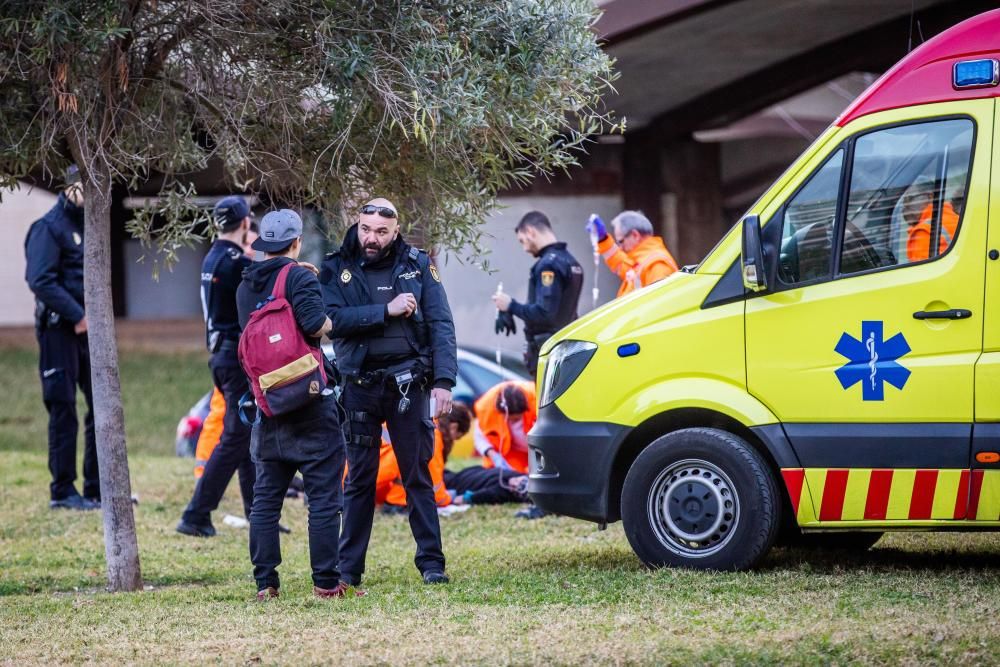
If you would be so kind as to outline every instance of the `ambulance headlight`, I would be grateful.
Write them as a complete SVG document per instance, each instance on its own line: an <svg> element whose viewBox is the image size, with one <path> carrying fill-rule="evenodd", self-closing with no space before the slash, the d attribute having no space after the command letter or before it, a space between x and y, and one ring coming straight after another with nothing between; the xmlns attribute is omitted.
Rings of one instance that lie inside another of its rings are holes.
<svg viewBox="0 0 1000 667"><path fill-rule="evenodd" d="M543 407L553 402L567 390L582 372L597 350L597 345L593 343L569 340L558 343L551 351L545 367L539 402L539 407Z"/></svg>

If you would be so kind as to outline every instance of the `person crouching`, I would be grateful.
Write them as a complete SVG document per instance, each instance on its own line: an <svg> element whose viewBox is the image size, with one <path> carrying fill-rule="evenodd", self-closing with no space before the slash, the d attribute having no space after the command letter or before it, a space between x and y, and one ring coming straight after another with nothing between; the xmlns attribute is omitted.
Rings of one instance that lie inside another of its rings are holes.
<svg viewBox="0 0 1000 667"><path fill-rule="evenodd" d="M258 589L257 600L264 600L278 596L280 584L277 568L281 561L278 523L286 491L296 472L301 471L309 503L309 546L315 596L323 598L344 596L349 586L340 582L338 541L343 500L340 480L345 460L345 445L332 389L316 387L318 396L301 406L271 417L261 409L259 422L253 428L250 449L256 468L256 480L250 520L250 554ZM284 297L291 306L295 321L309 345L318 347L321 337L331 330L331 322L325 313L319 283L313 270L297 263L301 247L302 221L294 211L285 209L268 213L260 222L260 237L252 244L253 249L264 252L264 260L247 268L237 292L237 305L240 327L245 333L253 312L279 295L275 286L284 267L292 265L285 273Z"/></svg>

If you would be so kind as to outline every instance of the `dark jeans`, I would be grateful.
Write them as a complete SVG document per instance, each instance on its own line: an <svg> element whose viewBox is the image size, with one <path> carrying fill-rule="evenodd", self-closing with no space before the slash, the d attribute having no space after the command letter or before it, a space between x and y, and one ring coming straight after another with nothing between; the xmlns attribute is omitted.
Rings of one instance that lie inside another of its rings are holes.
<svg viewBox="0 0 1000 667"><path fill-rule="evenodd" d="M40 361L39 368L43 392L43 398L49 417L48 429L49 467L52 478L50 493L52 500L59 500L78 494L75 486L78 425L76 406L76 386L82 391L88 408L84 423L85 442L83 468L83 496L100 500L101 495L95 434L88 339L86 334L76 335L70 325L62 324L35 330L40 348Z"/></svg>
<svg viewBox="0 0 1000 667"><path fill-rule="evenodd" d="M353 585L358 585L365 570L365 560L373 523L382 421L386 423L406 493L410 527L417 545L414 562L419 571L445 571L445 562L433 486L428 467L434 444L433 423L429 414L429 391L412 384L408 394L411 404L409 411L401 415L396 410L401 395L392 381L367 387L348 382L341 400L349 414L358 411L367 413L371 419L364 421L350 420L351 436L367 436L373 439L371 445L360 445L347 441L348 474L344 492L344 524L340 542L342 580Z"/></svg>
<svg viewBox="0 0 1000 667"><path fill-rule="evenodd" d="M250 438L250 428L242 423L238 414L239 400L250 388L243 370L239 365L235 351L229 349L214 353L209 361L214 383L224 396L226 407L220 441L205 466L202 477L197 482L192 498L183 515L183 520L190 523L201 524L209 522L211 512L217 508L234 473L238 470L245 516L249 517L253 501L255 470L249 454Z"/></svg>
<svg viewBox="0 0 1000 667"><path fill-rule="evenodd" d="M444 480L447 489L456 491L459 496L471 491L472 497L470 502L474 504L493 504L522 502L528 499L518 495L509 490L509 478L523 476L523 473L479 466L473 466L457 472L445 471Z"/></svg>
<svg viewBox="0 0 1000 667"><path fill-rule="evenodd" d="M304 488L309 500L309 544L313 584L322 588L334 588L340 580L338 546L343 501L342 488L345 454L340 422L334 398L331 394L292 413L274 418L262 417L262 422L254 430L251 449L257 472L252 511L250 515L250 554L258 589L281 586L277 569L281 561L278 524L285 495L291 481L297 471L302 473Z"/></svg>

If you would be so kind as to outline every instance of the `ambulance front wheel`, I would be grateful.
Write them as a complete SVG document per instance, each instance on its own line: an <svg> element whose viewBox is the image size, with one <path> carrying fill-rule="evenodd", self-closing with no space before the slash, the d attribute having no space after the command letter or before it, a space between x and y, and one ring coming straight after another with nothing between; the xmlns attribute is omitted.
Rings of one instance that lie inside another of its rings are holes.
<svg viewBox="0 0 1000 667"><path fill-rule="evenodd" d="M760 454L743 439L728 432L710 428L689 428L659 437L639 455L626 476L622 496L622 518L626 536L639 558L649 567L676 566L710 570L743 570L754 567L771 547L779 528L780 502L774 476Z"/></svg>

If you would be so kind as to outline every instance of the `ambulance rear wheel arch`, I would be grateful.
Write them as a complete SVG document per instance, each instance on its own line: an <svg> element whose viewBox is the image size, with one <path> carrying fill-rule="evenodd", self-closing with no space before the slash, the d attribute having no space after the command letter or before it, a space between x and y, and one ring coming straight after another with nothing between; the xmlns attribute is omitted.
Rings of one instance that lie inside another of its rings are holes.
<svg viewBox="0 0 1000 667"><path fill-rule="evenodd" d="M728 415L702 408L685 408L662 413L649 419L633 429L622 443L615 457L609 482L608 509L608 522L621 520L621 500L625 479L632 465L645 448L649 446L658 438L678 430L698 427L718 429L740 437L755 449L765 460L776 479L780 479L780 468L773 453L769 449L770 443L765 444L756 433ZM781 494L783 514L790 513L792 507L786 491Z"/></svg>
<svg viewBox="0 0 1000 667"><path fill-rule="evenodd" d="M710 428L686 428L662 436L642 452L633 464L626 478L622 496L622 517L626 536L635 552L648 567L676 566L710 570L744 570L754 567L770 549L778 532L780 520L780 496L775 476L759 452L745 440L726 431Z"/></svg>

